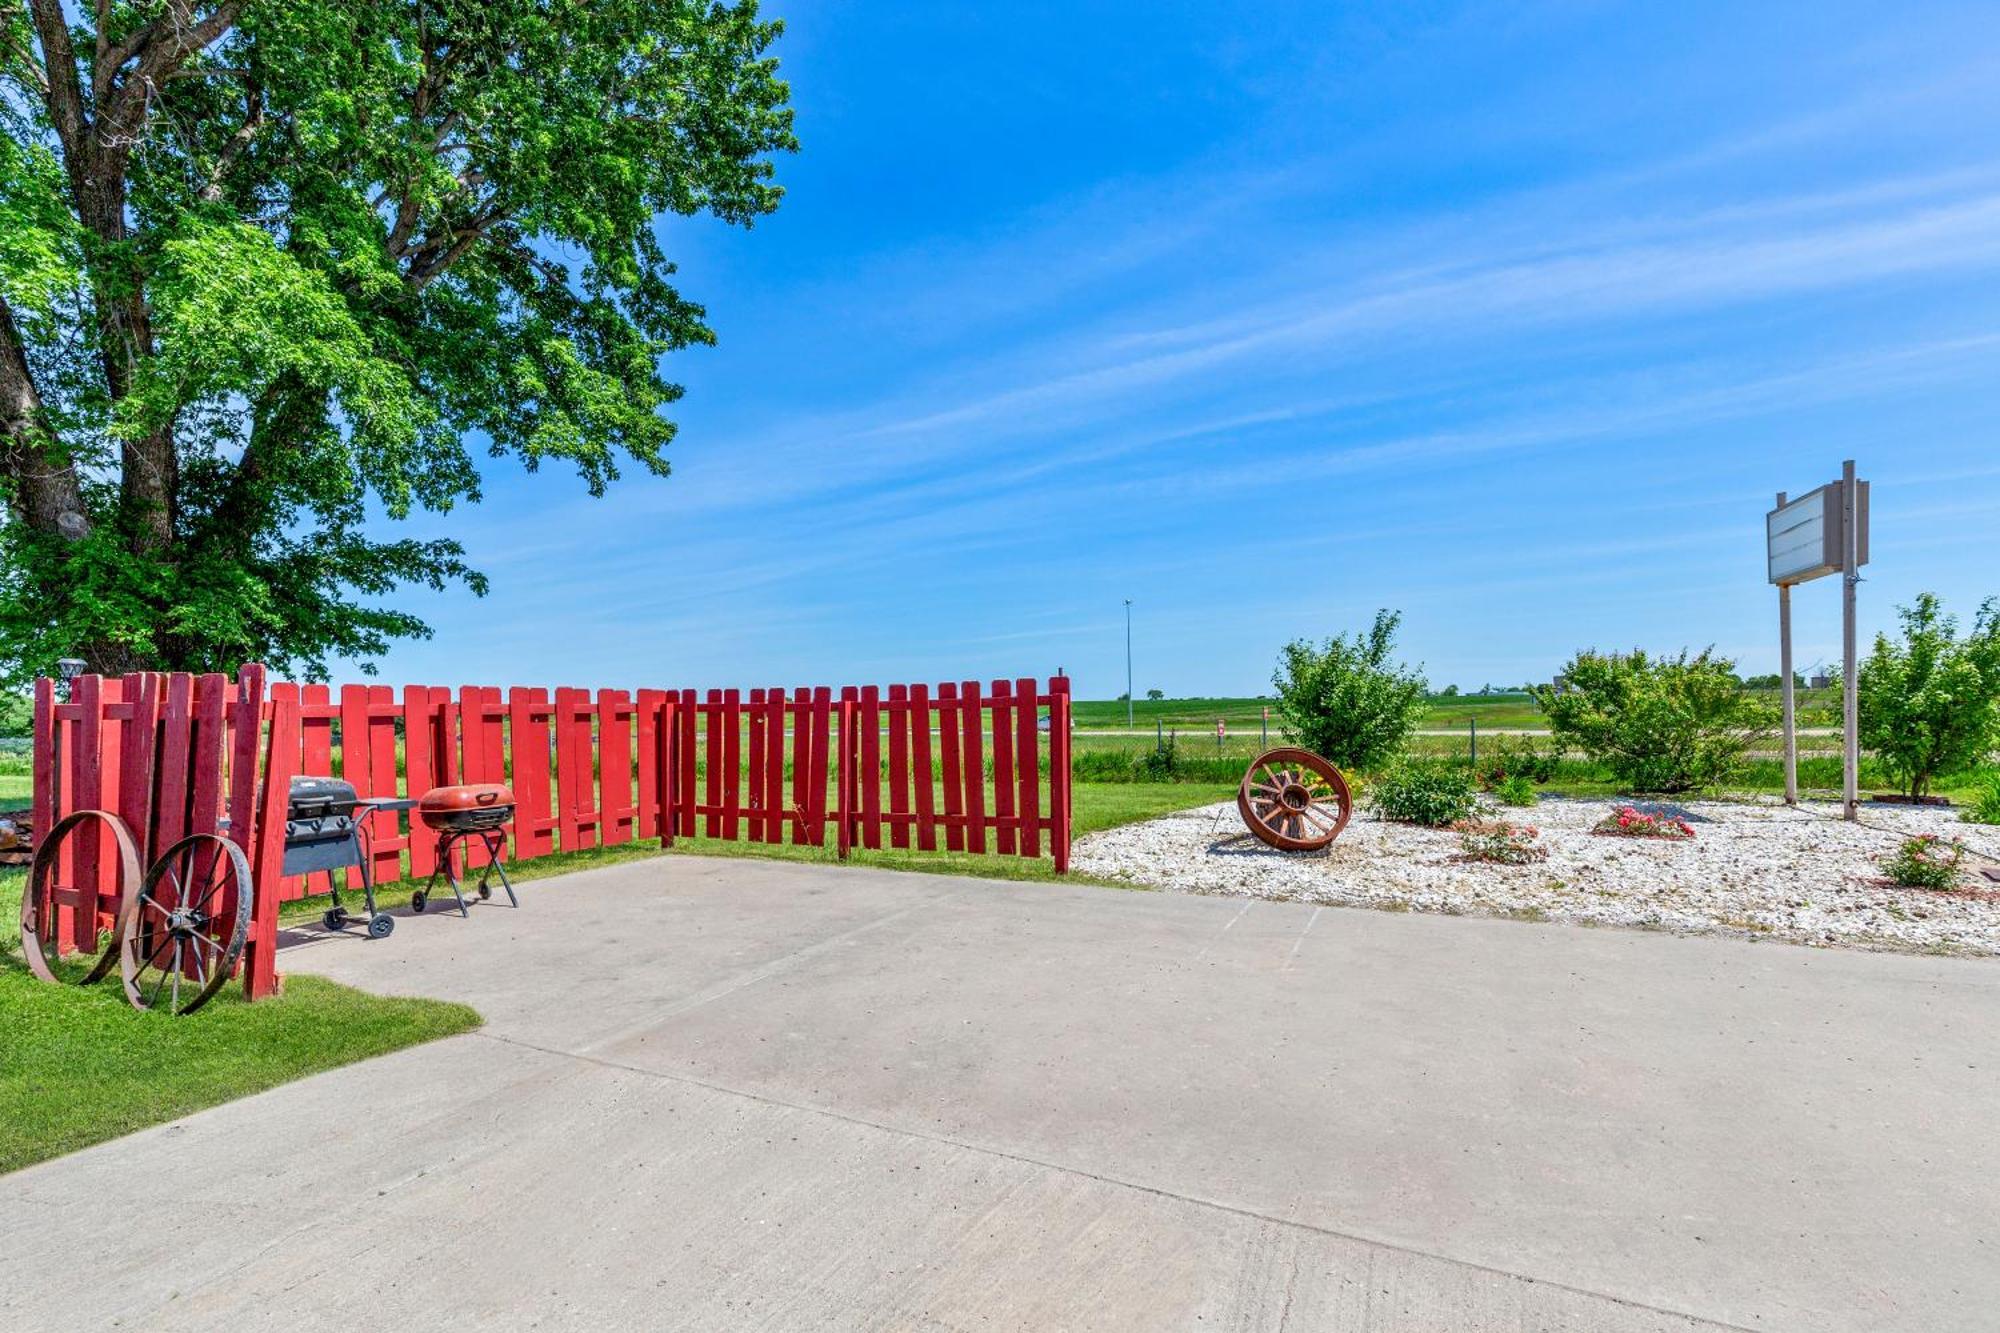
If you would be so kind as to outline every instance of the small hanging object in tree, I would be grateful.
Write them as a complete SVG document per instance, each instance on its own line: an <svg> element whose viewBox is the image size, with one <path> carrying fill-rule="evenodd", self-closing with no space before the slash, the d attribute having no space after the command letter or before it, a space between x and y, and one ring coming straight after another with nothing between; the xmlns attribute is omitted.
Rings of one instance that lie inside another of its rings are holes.
<svg viewBox="0 0 2000 1333"><path fill-rule="evenodd" d="M1311 851L1326 847L1341 833L1352 814L1351 792L1339 769L1325 758L1309 750L1284 746L1265 752L1253 760L1240 783L1237 806L1249 830L1262 841L1276 849L1291 851Z"/></svg>

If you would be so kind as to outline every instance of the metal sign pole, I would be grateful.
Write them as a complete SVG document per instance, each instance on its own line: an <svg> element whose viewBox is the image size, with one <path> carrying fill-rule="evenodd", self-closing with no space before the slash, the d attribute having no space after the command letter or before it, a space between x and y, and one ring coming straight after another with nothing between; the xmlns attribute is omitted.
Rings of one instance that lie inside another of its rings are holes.
<svg viewBox="0 0 2000 1333"><path fill-rule="evenodd" d="M1781 674L1784 798L1787 805L1796 805L1798 798L1796 761L1797 757L1792 625L1791 616L1791 585L1782 582L1778 587L1781 648ZM1776 496L1776 506L1781 510L1787 502L1788 493L1780 490Z"/></svg>
<svg viewBox="0 0 2000 1333"><path fill-rule="evenodd" d="M1859 579L1859 516L1855 462L1850 459L1843 463L1841 503L1843 524L1842 532L1844 695L1844 820L1858 821L1858 758L1857 590Z"/></svg>
<svg viewBox="0 0 2000 1333"><path fill-rule="evenodd" d="M1126 637L1127 683L1126 699L1128 706L1128 730L1134 726L1134 713L1132 655L1132 641L1131 614L1132 600L1128 598L1125 602L1126 616Z"/></svg>

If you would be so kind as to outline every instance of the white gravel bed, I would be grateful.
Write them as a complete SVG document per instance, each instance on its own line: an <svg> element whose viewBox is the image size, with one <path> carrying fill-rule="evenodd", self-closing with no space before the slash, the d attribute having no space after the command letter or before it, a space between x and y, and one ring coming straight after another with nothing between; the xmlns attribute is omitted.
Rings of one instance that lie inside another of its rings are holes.
<svg viewBox="0 0 2000 1333"><path fill-rule="evenodd" d="M1454 914L1476 914L1784 940L1809 945L2000 955L2000 891L1972 870L1962 895L1901 888L1885 883L1877 860L1912 833L1938 833L1968 845L1967 866L2000 864L2000 828L1962 823L1951 810L1868 806L1858 827L1841 822L1837 805L1696 801L1675 804L1697 828L1694 840L1675 841L1596 836L1588 830L1616 807L1613 801L1548 798L1532 809L1484 808L1483 816L1534 825L1551 853L1546 861L1512 867L1466 860L1455 833L1384 822L1362 808L1327 852L1277 853L1247 834L1232 803L1158 818L1086 836L1075 847L1072 864L1081 873L1179 891Z"/></svg>

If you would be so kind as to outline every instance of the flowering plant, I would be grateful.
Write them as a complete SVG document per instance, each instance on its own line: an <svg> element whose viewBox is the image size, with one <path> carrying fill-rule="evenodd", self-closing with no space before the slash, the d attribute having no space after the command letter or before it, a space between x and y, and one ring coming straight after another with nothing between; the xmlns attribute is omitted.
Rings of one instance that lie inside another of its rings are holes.
<svg viewBox="0 0 2000 1333"><path fill-rule="evenodd" d="M1608 815L1594 827L1593 832L1611 836L1652 838L1670 840L1690 840L1696 835L1691 823L1682 818L1643 812L1631 806L1625 806Z"/></svg>
<svg viewBox="0 0 2000 1333"><path fill-rule="evenodd" d="M1962 861L1967 849L1963 844L1934 834L1925 834L1906 839L1895 853L1883 859L1882 863L1894 883L1900 886L1934 889L1948 889L1957 886Z"/></svg>
<svg viewBox="0 0 2000 1333"><path fill-rule="evenodd" d="M1502 821L1461 820L1451 826L1459 835L1462 852L1467 859L1514 865L1546 860L1549 850L1538 842L1539 830L1531 825L1517 825Z"/></svg>

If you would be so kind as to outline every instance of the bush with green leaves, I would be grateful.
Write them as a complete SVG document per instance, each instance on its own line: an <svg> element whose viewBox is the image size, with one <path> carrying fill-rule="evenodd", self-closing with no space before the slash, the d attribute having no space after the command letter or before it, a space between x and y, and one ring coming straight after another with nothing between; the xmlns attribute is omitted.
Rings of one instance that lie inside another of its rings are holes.
<svg viewBox="0 0 2000 1333"><path fill-rule="evenodd" d="M1522 808L1535 806L1539 798L1532 780L1526 775L1517 773L1507 777L1492 790L1503 805Z"/></svg>
<svg viewBox="0 0 2000 1333"><path fill-rule="evenodd" d="M1376 809L1384 819L1430 827L1447 827L1470 816L1475 806L1474 786L1469 772L1458 764L1442 761L1411 761L1404 762L1377 780L1370 792Z"/></svg>
<svg viewBox="0 0 2000 1333"><path fill-rule="evenodd" d="M1973 798L1961 812L1961 819L1965 822L2000 825L2000 771L1986 773L1974 790Z"/></svg>
<svg viewBox="0 0 2000 1333"><path fill-rule="evenodd" d="M1489 747L1484 747L1479 769L1479 781L1484 788L1496 791L1511 778L1519 776L1536 783L1547 783L1554 780L1560 768L1562 755L1558 748L1540 746L1532 736L1503 736Z"/></svg>
<svg viewBox="0 0 2000 1333"><path fill-rule="evenodd" d="M1882 863L1890 879L1899 886L1940 890L1956 887L1960 877L1960 867L1967 849L1960 843L1934 835L1925 834L1903 840L1895 853L1885 858Z"/></svg>
<svg viewBox="0 0 2000 1333"><path fill-rule="evenodd" d="M1297 742L1345 769L1373 770L1389 762L1403 747L1424 713L1427 683L1420 670L1391 661L1401 613L1379 610L1370 629L1364 634L1334 636L1317 645L1302 639L1285 646L1273 680L1279 714Z"/></svg>
<svg viewBox="0 0 2000 1333"><path fill-rule="evenodd" d="M2000 743L2000 602L1990 598L1980 607L1970 634L1960 639L1957 618L1944 612L1936 596L1924 592L1913 605L1900 608L1900 639L1878 634L1872 654L1858 668L1859 736L1909 797L1923 797L1936 777L1975 766Z"/></svg>
<svg viewBox="0 0 2000 1333"><path fill-rule="evenodd" d="M1770 735L1777 713L1769 703L1740 689L1731 660L1704 652L1654 657L1640 650L1620 655L1586 650L1578 653L1563 670L1564 688L1537 687L1532 695L1547 718L1556 747L1578 749L1609 768L1617 781L1632 791L1674 793L1693 791L1718 783L1752 744Z"/></svg>

